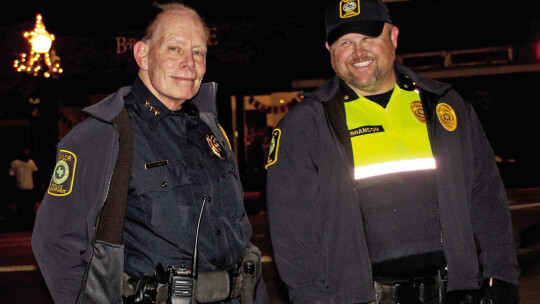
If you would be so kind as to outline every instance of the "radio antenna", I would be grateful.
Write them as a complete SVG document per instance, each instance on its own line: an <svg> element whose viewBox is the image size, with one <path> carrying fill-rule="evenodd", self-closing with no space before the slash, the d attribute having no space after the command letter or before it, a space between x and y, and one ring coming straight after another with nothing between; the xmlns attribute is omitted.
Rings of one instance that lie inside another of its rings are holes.
<svg viewBox="0 0 540 304"><path fill-rule="evenodd" d="M194 249L192 265L192 276L197 279L198 271L198 242L199 232L202 216L206 203L209 199L206 197L204 197L201 209L198 220L196 232Z"/></svg>

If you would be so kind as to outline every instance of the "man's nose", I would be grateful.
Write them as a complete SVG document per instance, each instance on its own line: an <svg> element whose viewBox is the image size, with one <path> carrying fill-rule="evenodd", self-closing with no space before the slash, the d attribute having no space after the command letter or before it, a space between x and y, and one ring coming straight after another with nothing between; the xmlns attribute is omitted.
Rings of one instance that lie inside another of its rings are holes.
<svg viewBox="0 0 540 304"><path fill-rule="evenodd" d="M185 52L185 53L182 59L181 64L182 68L193 69L195 66L195 61L194 56L192 52Z"/></svg>
<svg viewBox="0 0 540 304"><path fill-rule="evenodd" d="M355 44L354 42L354 47L353 52L354 56L359 57L365 56L367 53L367 48L365 43L361 42L356 42Z"/></svg>

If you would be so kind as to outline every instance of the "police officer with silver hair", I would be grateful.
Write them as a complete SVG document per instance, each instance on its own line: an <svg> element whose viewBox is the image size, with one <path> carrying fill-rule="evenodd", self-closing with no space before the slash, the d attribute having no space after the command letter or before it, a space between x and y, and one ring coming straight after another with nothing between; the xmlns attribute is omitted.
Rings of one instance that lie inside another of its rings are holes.
<svg viewBox="0 0 540 304"><path fill-rule="evenodd" d="M517 243L511 224L508 202L492 151L473 108L449 85L420 76L394 61L399 31L392 21L386 5L380 0L332 0L326 12L327 47L336 76L309 94L281 120L274 131L267 166L267 205L274 254L279 272L288 289L291 303L451 303L514 304L519 302L517 283L520 272L517 261Z"/></svg>
<svg viewBox="0 0 540 304"><path fill-rule="evenodd" d="M260 251L250 243L251 229L243 204L243 192L236 163L225 133L216 118L216 83L201 83L206 70L208 29L195 9L179 3L156 4L156 12L142 39L134 45L134 57L140 69L137 77L131 86L122 88L102 101L84 110L90 117L77 125L58 145L56 165L46 194L39 208L32 238L32 248L54 303L268 303L264 284L261 279Z"/></svg>

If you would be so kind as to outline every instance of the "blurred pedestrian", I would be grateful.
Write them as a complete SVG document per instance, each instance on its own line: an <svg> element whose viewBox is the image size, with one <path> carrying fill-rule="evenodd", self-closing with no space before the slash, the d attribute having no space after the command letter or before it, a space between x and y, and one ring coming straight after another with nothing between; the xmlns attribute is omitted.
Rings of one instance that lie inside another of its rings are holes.
<svg viewBox="0 0 540 304"><path fill-rule="evenodd" d="M35 218L34 205L36 200L34 188L34 173L38 171L38 168L33 159L31 158L29 149L26 148L22 150L10 164L9 175L14 177L15 185L16 188L13 196L14 202L13 210L14 214L14 223L18 228L27 229L31 229Z"/></svg>

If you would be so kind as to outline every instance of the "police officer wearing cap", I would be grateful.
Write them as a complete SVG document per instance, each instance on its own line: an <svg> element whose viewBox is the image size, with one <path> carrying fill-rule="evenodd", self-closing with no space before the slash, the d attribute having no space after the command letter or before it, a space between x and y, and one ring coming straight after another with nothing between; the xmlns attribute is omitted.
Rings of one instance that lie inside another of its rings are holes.
<svg viewBox="0 0 540 304"><path fill-rule="evenodd" d="M281 277L287 286L291 303L518 303L518 282L517 243L511 225L508 203L492 150L472 107L449 85L425 78L394 62L399 30L392 22L386 5L381 0L333 0L326 11L327 47L336 76L311 93L282 119L274 130L268 162L267 197L268 213L275 259Z"/></svg>
<svg viewBox="0 0 540 304"><path fill-rule="evenodd" d="M218 122L215 103L216 85L212 83L201 84L206 68L208 30L198 13L190 7L177 3L157 4L155 15L147 27L143 38L134 47L134 56L140 68L137 78L131 86L122 88L101 102L84 109L90 117L78 125L59 143L56 166L47 192L39 209L32 239L32 248L54 303L268 303L264 283L260 282L260 251L250 244L251 229L243 204L243 193L234 157L225 134Z"/></svg>

